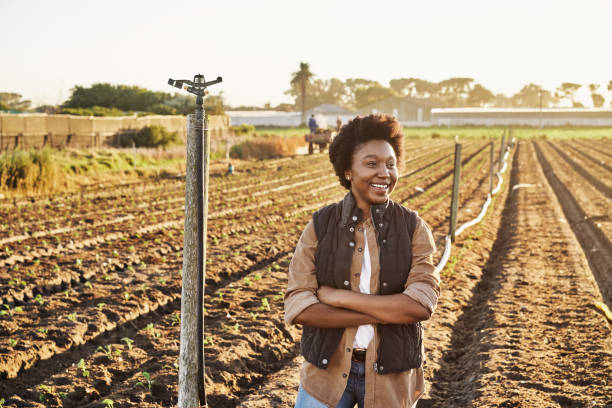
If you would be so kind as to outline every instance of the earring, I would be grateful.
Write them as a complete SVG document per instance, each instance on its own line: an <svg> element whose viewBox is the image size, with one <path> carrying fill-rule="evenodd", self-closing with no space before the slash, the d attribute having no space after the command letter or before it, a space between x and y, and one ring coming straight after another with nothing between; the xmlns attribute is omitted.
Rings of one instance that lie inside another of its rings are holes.
<svg viewBox="0 0 612 408"><path fill-rule="evenodd" d="M349 176L345 176L346 178L346 180L350 181L351 179L351 177Z"/></svg>

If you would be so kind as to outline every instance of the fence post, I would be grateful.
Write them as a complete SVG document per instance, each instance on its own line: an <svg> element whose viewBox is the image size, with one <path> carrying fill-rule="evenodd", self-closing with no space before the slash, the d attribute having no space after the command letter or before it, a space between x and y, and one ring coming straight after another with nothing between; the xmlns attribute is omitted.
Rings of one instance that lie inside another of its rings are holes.
<svg viewBox="0 0 612 408"><path fill-rule="evenodd" d="M492 194L494 179L494 143L495 142L491 141L490 146L490 178L489 195L493 195Z"/></svg>
<svg viewBox="0 0 612 408"><path fill-rule="evenodd" d="M461 165L461 144L455 143L455 158L454 177L452 194L451 207L450 228L450 232L451 242L454 242L455 238L455 233L456 227L458 206L459 194L460 173Z"/></svg>
<svg viewBox="0 0 612 408"><path fill-rule="evenodd" d="M499 171L501 171L503 164L503 158L505 150L506 131L504 130L502 137L500 150L499 167Z"/></svg>

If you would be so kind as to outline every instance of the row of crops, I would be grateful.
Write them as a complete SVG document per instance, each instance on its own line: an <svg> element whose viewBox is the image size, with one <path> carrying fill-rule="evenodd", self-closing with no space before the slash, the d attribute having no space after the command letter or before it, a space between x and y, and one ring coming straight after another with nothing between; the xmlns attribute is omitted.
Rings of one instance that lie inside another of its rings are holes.
<svg viewBox="0 0 612 408"><path fill-rule="evenodd" d="M178 367L184 199L184 182L180 177L92 187L77 193L20 201L0 201L2 220L0 227L0 394L7 406L109 406L169 406L176 403ZM237 164L234 176L212 173L210 179L205 311L206 380L209 403L216 407L233 406L298 354L299 331L282 323L282 303L286 281L286 269L299 235L316 208L341 199L346 191L340 186L325 154ZM448 230L453 170L454 142L443 140L419 140L406 142L406 161L392 199L418 212L429 224L440 247ZM486 199L489 187L489 140L471 140L463 144L458 223L473 219ZM598 140L539 143L545 157L565 154L589 174L599 174L612 149Z"/></svg>

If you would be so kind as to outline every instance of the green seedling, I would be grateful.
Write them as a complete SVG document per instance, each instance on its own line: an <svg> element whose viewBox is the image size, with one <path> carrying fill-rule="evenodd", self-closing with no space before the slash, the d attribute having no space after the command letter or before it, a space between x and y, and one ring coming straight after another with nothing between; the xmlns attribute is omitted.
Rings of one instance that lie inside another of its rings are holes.
<svg viewBox="0 0 612 408"><path fill-rule="evenodd" d="M107 399L109 398L102 400L102 405L103 403L106 407L107 408L114 408L114 401L111 399Z"/></svg>
<svg viewBox="0 0 612 408"><path fill-rule="evenodd" d="M262 310L267 309L269 311L271 310L269 304L269 303L267 298L263 298L261 302L261 307L260 305L259 310Z"/></svg>
<svg viewBox="0 0 612 408"><path fill-rule="evenodd" d="M36 277L36 272L32 271L29 271L25 274L29 277L32 278Z"/></svg>
<svg viewBox="0 0 612 408"><path fill-rule="evenodd" d="M41 384L38 387L41 392L42 392L39 396L39 400L42 402L46 401L47 397L52 395L51 389L47 385Z"/></svg>
<svg viewBox="0 0 612 408"><path fill-rule="evenodd" d="M120 340L124 342L125 342L129 350L131 351L133 346L132 345L134 342L135 341L129 338L125 337Z"/></svg>
<svg viewBox="0 0 612 408"><path fill-rule="evenodd" d="M67 395L65 392L60 391L59 393L58 393L60 397L62 400L66 399Z"/></svg>
<svg viewBox="0 0 612 408"><path fill-rule="evenodd" d="M84 359L80 359L77 365L77 368L82 370L82 376L86 378L89 377L90 373L87 369L86 366Z"/></svg>
<svg viewBox="0 0 612 408"><path fill-rule="evenodd" d="M253 280L256 281L262 280L261 279L262 277L260 273L255 273L254 276Z"/></svg>
<svg viewBox="0 0 612 408"><path fill-rule="evenodd" d="M129 251L133 253L136 252L135 248L132 244L128 249Z"/></svg>
<svg viewBox="0 0 612 408"><path fill-rule="evenodd" d="M177 312L172 315L172 321L171 325L173 326L176 325L180 325L181 319L179 313Z"/></svg>
<svg viewBox="0 0 612 408"><path fill-rule="evenodd" d="M153 323L149 323L145 328L145 330L151 334L152 336L156 338L160 336L160 333L154 329L154 325Z"/></svg>
<svg viewBox="0 0 612 408"><path fill-rule="evenodd" d="M9 346L12 348L14 348L18 342L17 340L11 338L10 340L9 338Z"/></svg>
<svg viewBox="0 0 612 408"><path fill-rule="evenodd" d="M69 290L65 290L63 293L65 298L69 298L70 297L69 292Z"/></svg>
<svg viewBox="0 0 612 408"><path fill-rule="evenodd" d="M248 288L249 286L250 288L251 282L250 280L247 276L246 278L245 276L244 281Z"/></svg>
<svg viewBox="0 0 612 408"><path fill-rule="evenodd" d="M35 298L34 299L38 304L42 306L45 302L41 294L37 294Z"/></svg>
<svg viewBox="0 0 612 408"><path fill-rule="evenodd" d="M40 263L40 259L36 259L33 261L34 265L39 265Z"/></svg>
<svg viewBox="0 0 612 408"><path fill-rule="evenodd" d="M130 272L134 272L135 270L133 266L129 265L127 268Z"/></svg>
<svg viewBox="0 0 612 408"><path fill-rule="evenodd" d="M114 279L112 275L110 274L103 274L103 278L105 281L109 281Z"/></svg>
<svg viewBox="0 0 612 408"><path fill-rule="evenodd" d="M256 313L250 312L250 315L253 321L257 320L258 314Z"/></svg>
<svg viewBox="0 0 612 408"><path fill-rule="evenodd" d="M167 281L165 278L160 278L159 281L160 284L165 285Z"/></svg>
<svg viewBox="0 0 612 408"><path fill-rule="evenodd" d="M99 311L100 310L101 311L104 307L107 304L103 302L99 302L101 303L97 303L97 307Z"/></svg>
<svg viewBox="0 0 612 408"><path fill-rule="evenodd" d="M121 350L115 350L113 351L112 347L109 343L105 349L103 346L99 346L96 350L97 351L102 351L106 356L109 360L114 360L114 356L117 356L121 354Z"/></svg>
<svg viewBox="0 0 612 408"><path fill-rule="evenodd" d="M47 333L48 335L48 331L49 329L47 328L39 328L38 331L39 332L46 335Z"/></svg>
<svg viewBox="0 0 612 408"><path fill-rule="evenodd" d="M151 385L152 387L153 382L150 378L150 374L147 372L142 372L142 376L145 378L145 382L144 383L140 381L135 384L135 387L140 386L141 386L146 389L151 390Z"/></svg>
<svg viewBox="0 0 612 408"><path fill-rule="evenodd" d="M214 345L214 342L212 336L208 335L207 335L204 340L204 343L202 344L212 346Z"/></svg>
<svg viewBox="0 0 612 408"><path fill-rule="evenodd" d="M127 301L129 300L131 295L130 294L129 292L125 291L123 294L124 300Z"/></svg>
<svg viewBox="0 0 612 408"><path fill-rule="evenodd" d="M92 283L90 281L86 281L84 284L84 288L85 287L89 289L92 289Z"/></svg>
<svg viewBox="0 0 612 408"><path fill-rule="evenodd" d="M67 317L68 319L69 320L73 322L76 322L76 312L74 312L69 314L68 315Z"/></svg>
<svg viewBox="0 0 612 408"><path fill-rule="evenodd" d="M78 267L82 266L82 261L81 259L77 259L76 262L76 266Z"/></svg>
<svg viewBox="0 0 612 408"><path fill-rule="evenodd" d="M2 306L6 309L0 311L0 316L4 316L9 315L7 316L13 317L15 313L19 313L23 312L23 310L21 306L19 306L12 308L7 304L3 304Z"/></svg>
<svg viewBox="0 0 612 408"><path fill-rule="evenodd" d="M118 257L119 255L118 251L114 250L113 249L112 254L113 256Z"/></svg>
<svg viewBox="0 0 612 408"><path fill-rule="evenodd" d="M5 400L4 398L0 398L0 408L3 408L4 406Z"/></svg>

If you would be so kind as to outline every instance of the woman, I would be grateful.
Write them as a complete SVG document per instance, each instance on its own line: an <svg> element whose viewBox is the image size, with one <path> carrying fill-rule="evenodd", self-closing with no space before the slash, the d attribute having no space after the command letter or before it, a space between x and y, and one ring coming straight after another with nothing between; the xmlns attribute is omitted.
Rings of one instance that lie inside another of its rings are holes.
<svg viewBox="0 0 612 408"><path fill-rule="evenodd" d="M288 288L285 297L285 319L287 324L303 324L301 352L305 359L301 372L296 408L315 407L375 407L412 407L424 390L422 328L420 322L429 318L436 306L440 288L432 257L435 250L432 234L422 219L416 213L388 199L398 180L398 163L401 159L403 136L399 122L392 116L377 114L364 117L357 117L344 126L330 146L329 156L341 185L350 190L341 202L324 207L316 212L300 237L289 268Z"/></svg>

